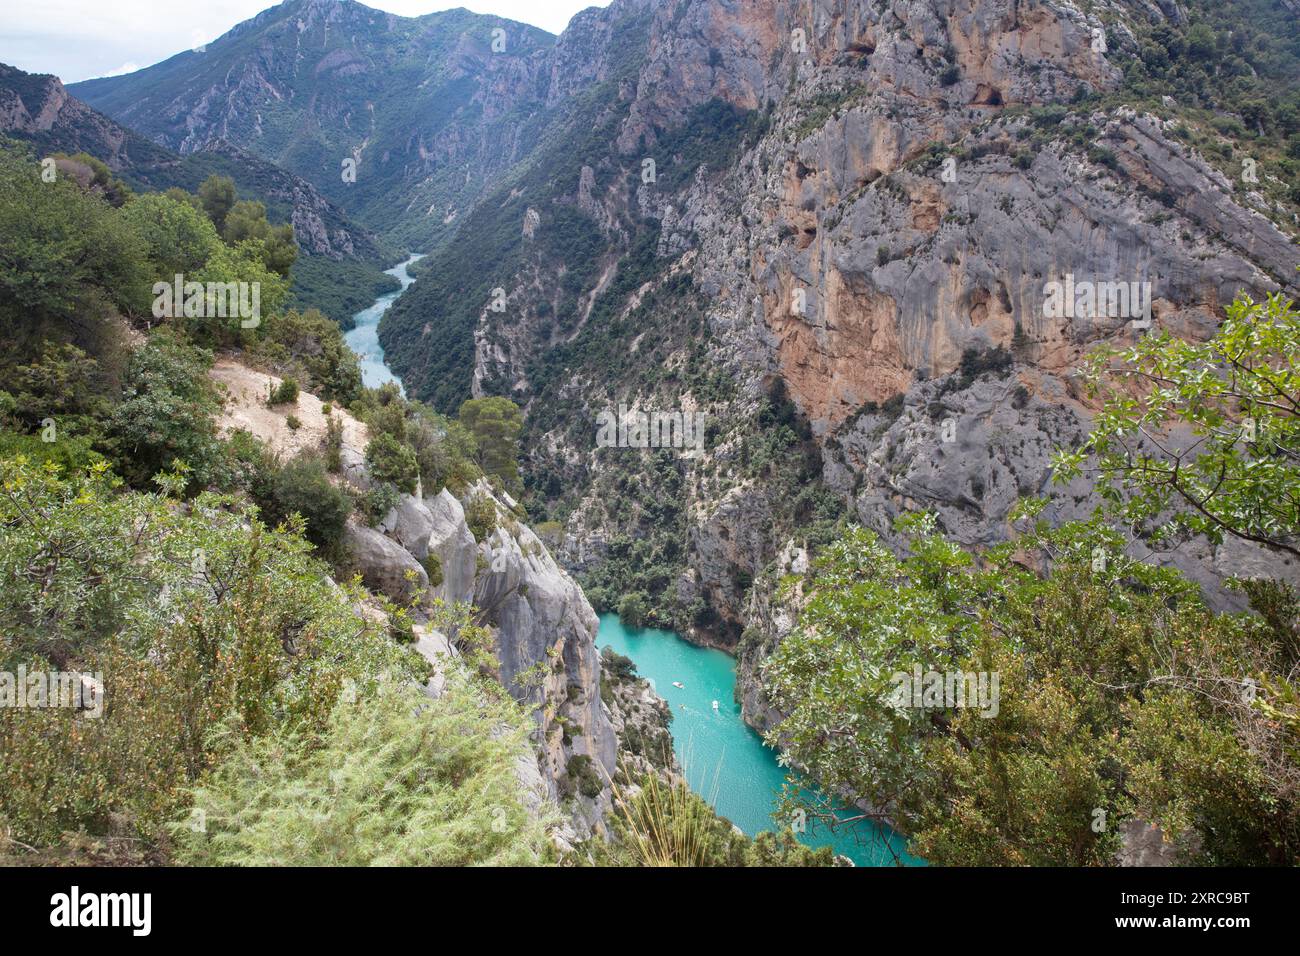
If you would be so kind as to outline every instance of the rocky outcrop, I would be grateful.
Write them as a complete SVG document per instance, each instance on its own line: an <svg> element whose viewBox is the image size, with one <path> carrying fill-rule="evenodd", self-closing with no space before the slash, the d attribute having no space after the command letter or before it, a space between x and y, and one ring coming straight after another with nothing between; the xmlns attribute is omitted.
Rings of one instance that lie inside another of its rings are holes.
<svg viewBox="0 0 1300 956"><path fill-rule="evenodd" d="M434 588L434 596L452 603L472 601L477 570L477 552L475 540L466 523L464 509L459 500L444 488L436 497L424 501L433 520L427 544L428 552L437 556L443 581Z"/></svg>
<svg viewBox="0 0 1300 956"><path fill-rule="evenodd" d="M601 696L602 669L594 641L598 619L579 587L555 562L540 539L514 516L516 502L481 480L457 497L445 489L427 500L406 494L374 529L350 526L346 542L368 585L396 597L412 596L411 571L420 597L416 613L436 599L472 604L477 610L476 621L490 629L496 677L515 699L532 711L537 728L534 738L536 764L549 797L569 808L576 838L583 839L601 827L612 802L610 782L618 764L619 744L609 708ZM495 527L478 541L466 521L465 504L477 500L480 514L485 501L496 514ZM435 566L435 582L431 584L425 568Z"/></svg>
<svg viewBox="0 0 1300 956"><path fill-rule="evenodd" d="M602 653L603 676L601 694L610 712L612 726L620 743L620 772L616 780L620 787L633 787L646 775L680 774L670 729L673 714L667 702L656 693L649 681L636 675L632 662L607 648Z"/></svg>
<svg viewBox="0 0 1300 956"><path fill-rule="evenodd" d="M343 545L367 587L383 594L403 606L429 589L427 572L410 552L378 530L350 521L343 536Z"/></svg>

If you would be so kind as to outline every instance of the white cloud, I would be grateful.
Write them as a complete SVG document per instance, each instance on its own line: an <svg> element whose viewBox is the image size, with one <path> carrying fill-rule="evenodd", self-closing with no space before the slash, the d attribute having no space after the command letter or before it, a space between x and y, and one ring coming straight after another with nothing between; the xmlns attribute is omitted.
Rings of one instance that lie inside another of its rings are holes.
<svg viewBox="0 0 1300 956"><path fill-rule="evenodd" d="M44 0L39 4L8 3L0 29L0 61L30 72L54 73L67 82L137 70L135 64L150 65L214 39L273 4L268 0L223 0L219 5L207 0L170 0L161 9L157 0ZM407 17L463 6L477 12L511 18L558 34L576 12L587 7L608 5L609 0L367 0L366 6Z"/></svg>

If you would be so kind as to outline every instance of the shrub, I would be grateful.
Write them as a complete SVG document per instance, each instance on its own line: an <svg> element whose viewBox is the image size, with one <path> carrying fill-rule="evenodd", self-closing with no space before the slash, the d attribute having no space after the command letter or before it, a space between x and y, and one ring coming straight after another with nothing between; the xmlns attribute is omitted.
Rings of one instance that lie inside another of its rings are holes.
<svg viewBox="0 0 1300 956"><path fill-rule="evenodd" d="M666 783L654 774L643 777L635 795L616 790L618 813L612 822L617 839L597 845L597 865L612 866L746 867L759 866L831 866L836 864L830 847L812 851L798 843L789 831L778 833L764 832L751 841L681 781Z"/></svg>
<svg viewBox="0 0 1300 956"><path fill-rule="evenodd" d="M432 700L413 689L391 690L334 708L321 745L294 731L236 744L229 757L193 791L194 806L206 814L207 832L197 832L182 822L174 827L178 859L195 865L390 866L533 865L550 862L553 852L545 829L549 819L535 820L521 802L514 764L527 744L523 718L511 702L492 700L462 679L453 679L444 694Z"/></svg>
<svg viewBox="0 0 1300 956"><path fill-rule="evenodd" d="M366 458L372 479L380 483L387 483L393 485L401 492L414 493L419 475L418 466L413 448L386 433L381 433L374 436L367 447Z"/></svg>
<svg viewBox="0 0 1300 956"><path fill-rule="evenodd" d="M575 791L590 799L599 797L604 788L604 784L596 770L591 757L584 754L574 754L568 761L566 765L566 774L571 792Z"/></svg>
<svg viewBox="0 0 1300 956"><path fill-rule="evenodd" d="M158 472L172 470L177 461L185 463L192 486L203 487L217 480L223 455L213 418L221 403L207 375L212 354L192 347L179 336L160 329L132 355L124 395L109 419L105 443L118 471L136 487L147 487Z"/></svg>
<svg viewBox="0 0 1300 956"><path fill-rule="evenodd" d="M356 500L357 509L363 514L368 525L373 526L385 516L396 505L400 495L399 490L390 483L381 483L374 485L368 490L357 495Z"/></svg>
<svg viewBox="0 0 1300 956"><path fill-rule="evenodd" d="M284 378L271 392L268 401L268 406L273 406L285 404L296 404L299 393L299 386L296 380L291 378Z"/></svg>
<svg viewBox="0 0 1300 956"><path fill-rule="evenodd" d="M327 469L332 473L339 473L342 469L342 462L341 455L344 432L342 420L326 412L326 434L324 442Z"/></svg>
<svg viewBox="0 0 1300 956"><path fill-rule="evenodd" d="M626 625L633 628L641 627L645 623L648 606L648 598L643 594L638 592L623 596L618 603L617 612L622 622Z"/></svg>
<svg viewBox="0 0 1300 956"><path fill-rule="evenodd" d="M458 494L484 474L475 462L478 453L476 441L467 428L460 423L417 406L417 413L405 426L407 441L415 451L420 474L427 494L435 494L445 487Z"/></svg>
<svg viewBox="0 0 1300 956"><path fill-rule="evenodd" d="M498 528L498 515L496 505L493 499L485 494L477 494L470 499L465 509L467 523L477 542L483 542Z"/></svg>
<svg viewBox="0 0 1300 956"><path fill-rule="evenodd" d="M102 671L110 680L102 717L85 720L69 708L25 709L0 719L0 814L14 839L39 848L59 841L65 831L98 835L126 829L153 847L162 824L184 810L183 788L241 738L269 734L294 724L309 733L321 730L345 680L369 689L384 675L407 681L420 674L411 658L351 608L356 595L330 582L326 566L309 556L309 544L293 533L269 530L231 499L205 494L186 506L156 494L122 493L103 465L64 479L19 460L0 464L0 630L0 670L51 668ZM214 739L213 730L226 721L225 737Z"/></svg>
<svg viewBox="0 0 1300 956"><path fill-rule="evenodd" d="M271 525L283 523L296 513L305 521L304 536L329 556L336 556L351 508L351 502L347 494L332 482L322 461L311 457L304 457L292 461L275 471L271 477L268 497L261 502L264 519Z"/></svg>
<svg viewBox="0 0 1300 956"><path fill-rule="evenodd" d="M422 564L428 576L430 587L438 587L443 583L444 579L443 567L439 555L434 552L430 551L423 560Z"/></svg>

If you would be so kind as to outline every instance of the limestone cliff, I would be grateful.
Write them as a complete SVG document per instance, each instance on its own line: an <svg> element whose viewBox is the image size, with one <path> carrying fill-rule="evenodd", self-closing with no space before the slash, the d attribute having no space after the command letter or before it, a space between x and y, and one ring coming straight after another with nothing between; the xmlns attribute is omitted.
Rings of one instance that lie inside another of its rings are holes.
<svg viewBox="0 0 1300 956"><path fill-rule="evenodd" d="M1048 494L1053 517L1080 516L1096 504L1081 488L1050 485L1051 450L1080 440L1091 414L1073 379L1079 358L1101 342L1124 343L1151 327L1197 338L1211 333L1234 295L1296 289L1296 203L1278 191L1280 164L1252 183L1240 151L1196 110L1213 100L1207 90L1188 103L1134 94L1133 61L1151 57L1151 37L1187 25L1183 5L1115 2L1084 7L1065 0L746 1L665 0L643 22L628 3L591 16L559 45L587 43L597 62L614 42L637 50L631 77L605 85L579 140L537 153L535 170L488 199L466 242L501 234L482 281L482 297L442 280L418 282L384 332L416 370L460 350L474 365L464 384L476 394L508 394L529 408L530 478L565 526L564 559L587 576L594 600L611 605L629 589L645 592L692 638L733 648L746 628L764 630L757 582L782 548L846 513L886 534L898 513L924 507L957 540L977 547L1005 536L1007 512L1019 496ZM596 447L596 415L614 405L702 410L712 423L702 455ZM1188 547L1171 557L1221 605L1231 601L1218 585L1227 569L1260 566L1263 554L1236 545ZM1054 312L1046 306L1051 282L1087 283L1124 292L1088 314ZM438 255L446 275L469 269L452 248ZM459 394L439 376L435 401Z"/></svg>
<svg viewBox="0 0 1300 956"><path fill-rule="evenodd" d="M555 562L534 532L514 517L516 502L481 480L457 497L445 489L428 499L406 494L375 529L352 529L353 553L368 581L398 597L416 596L424 606L435 600L469 604L478 609L477 622L491 628L494 676L522 704L532 709L538 729L534 738L537 763L549 797L570 809L578 838L584 838L600 826L611 805L610 781L617 767L618 743L609 706L601 699L602 666L594 642L598 619L578 586ZM466 520L466 503L496 515L496 527L475 536Z"/></svg>

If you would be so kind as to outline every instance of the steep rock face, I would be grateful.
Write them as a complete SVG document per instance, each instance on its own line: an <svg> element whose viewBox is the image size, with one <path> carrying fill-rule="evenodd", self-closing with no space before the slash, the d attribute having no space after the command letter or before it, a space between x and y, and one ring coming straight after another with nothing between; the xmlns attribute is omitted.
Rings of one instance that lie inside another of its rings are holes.
<svg viewBox="0 0 1300 956"><path fill-rule="evenodd" d="M457 498L445 489L427 500L406 494L376 528L350 527L346 541L368 584L400 599L412 593L407 571L413 572L425 604L434 599L469 603L480 610L478 621L491 629L495 676L521 704L534 708L536 758L550 797L570 807L576 835L583 839L600 826L611 805L610 781L617 767L619 745L609 706L601 698L601 660L593 642L598 620L578 585L555 563L538 536L511 516L515 503L482 480ZM485 498L498 513L498 526L479 542L466 522L464 502ZM436 556L443 580L431 586L424 567Z"/></svg>
<svg viewBox="0 0 1300 956"><path fill-rule="evenodd" d="M427 544L428 552L438 556L443 578L443 582L434 589L435 596L452 603L472 601L476 574L477 554L475 540L466 523L464 509L459 500L444 488L435 499L426 499L425 503L433 520Z"/></svg>
<svg viewBox="0 0 1300 956"><path fill-rule="evenodd" d="M995 121L965 137L964 148L974 159L952 157L952 182L944 182L944 161L928 155L890 173L886 188L867 189L857 198L835 201L850 189L831 171L813 172L818 155L843 153L852 134L845 123L831 123L804 145L789 178L757 184L753 195L764 196L764 186L781 196L773 217L774 232L813 232L807 244L751 235L745 248L737 248L734 233L704 239L708 250L734 254L730 268L720 256L704 256L718 284L735 280L739 261L756 264L730 301L738 311L727 322L756 327L789 391L820 433L832 428L867 401L883 401L921 379L954 370L965 350L1024 345L1020 358L1049 372L1067 372L1097 342L1130 334L1133 316L1044 317L1045 285L1051 281L1149 283L1154 324L1185 335L1204 336L1217 324L1218 310L1242 288L1259 293L1279 289L1295 251L1287 236L1261 215L1233 204L1222 176L1166 139L1160 120L1123 110L1088 117L1115 166L1114 170L1055 143L1031 156L1024 145L1032 128L1028 119ZM808 204L825 211L818 224L807 226L799 208ZM1184 197L1168 206L1147 194ZM804 196L811 180L817 195Z"/></svg>
<svg viewBox="0 0 1300 956"><path fill-rule="evenodd" d="M367 587L383 594L402 605L423 593L428 587L428 576L424 569L405 548L379 531L351 521L345 531L342 543Z"/></svg>
<svg viewBox="0 0 1300 956"><path fill-rule="evenodd" d="M397 322L424 322L420 352L440 356L454 335L472 336L473 395L506 393L529 406L535 472L582 488L567 519L565 560L587 571L600 566L621 534L635 541L653 507L617 519L592 490L611 469L593 447L591 422L615 393L630 406L700 408L724 424L748 418L777 390L809 422L823 482L861 519L885 532L900 509L935 509L945 530L973 545L1003 537L1007 510L1020 494L1050 494L1060 517L1088 510L1078 490L1047 485L1047 462L1054 445L1077 439L1089 418L1072 378L1080 357L1099 343L1133 341L1137 319L1191 338L1210 334L1233 296L1295 287L1293 238L1268 217L1281 218L1177 139L1179 119L1116 106L1070 108L1079 97L1116 90L1137 44L1123 18L1103 20L1063 0L1028 6L1008 0L931 0L887 5L847 0L821 4L672 0L655 9L634 83L621 85L597 114L611 131L605 150L552 158L564 189L502 193L521 241L501 256L503 309L480 306L472 331L435 327L446 303L413 297ZM695 639L731 647L744 629L747 583L772 559L792 524L788 488L773 492L771 475L746 475L744 426L723 429L706 455L683 463L686 559L669 591L682 609L704 605L683 628ZM955 375L966 354L1012 356L1001 386L948 388L951 416L964 440L960 454L916 432L899 445L877 408L928 407L938 401L932 381ZM1048 282L1111 283L1139 291L1135 300L1075 318L1046 310ZM597 234L595 259L558 258L547 228L576 208ZM726 163L690 165L683 157L706 154L698 139L738 139ZM1210 582L1219 558L1189 548L1188 573ZM707 400L704 378L717 372L736 385L732 396ZM591 22L559 43L610 43ZM1113 7L1126 16L1180 18L1173 3L1168 9ZM678 322L689 308L705 312L706 329ZM731 133L728 109L749 117ZM655 239L651 264L636 245Z"/></svg>
<svg viewBox="0 0 1300 956"><path fill-rule="evenodd" d="M619 32L618 5L585 18L557 43L567 57L586 44L593 63L606 64L608 45L638 46L627 75L591 88L571 144L530 156L522 174L479 206L501 212L463 236L474 256L447 247L386 325L385 343L416 392L451 410L467 395L506 394L528 407L530 477L565 525L564 559L587 575L603 607L636 590L669 608L674 626L694 639L734 648L744 633L740 689L750 715L762 712L757 666L784 626L761 611L764 570L803 528L820 533L845 513L891 537L896 515L919 507L936 513L941 530L976 548L1006 537L1009 508L1023 495L1048 495L1054 519L1087 514L1097 501L1048 481L1052 449L1079 441L1092 414L1074 379L1080 357L1098 345L1131 343L1146 325L1196 339L1210 334L1237 293L1296 292L1294 211L1227 176L1201 134L1196 110L1132 93L1128 74L1146 53L1141 26L1185 22L1180 4L913 0L888 4L859 0L665 0L634 30ZM597 447L596 415L620 402L631 408L702 409L711 423L706 451L688 456ZM1234 606L1218 585L1224 568L1264 566L1236 546L1185 548L1171 557L1221 606ZM1077 315L1048 308L1051 282L1092 284L1112 290L1101 306ZM482 261L493 265L468 298L446 276L462 276Z"/></svg>
<svg viewBox="0 0 1300 956"><path fill-rule="evenodd" d="M32 141L45 148L73 153L84 151L100 159L117 172L141 163L156 163L171 158L169 153L89 107L69 94L56 76L31 74L0 63L0 133Z"/></svg>

